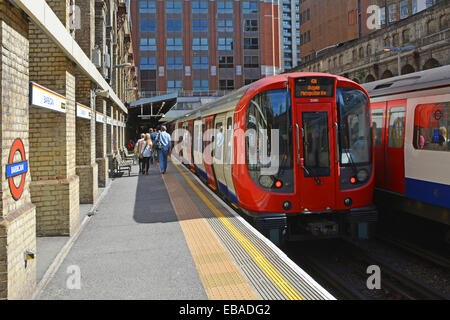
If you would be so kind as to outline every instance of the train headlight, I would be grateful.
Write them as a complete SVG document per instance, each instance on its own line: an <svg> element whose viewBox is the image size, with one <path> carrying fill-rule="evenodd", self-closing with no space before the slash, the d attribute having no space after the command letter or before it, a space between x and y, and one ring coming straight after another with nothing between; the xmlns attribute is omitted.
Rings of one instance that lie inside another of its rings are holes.
<svg viewBox="0 0 450 320"><path fill-rule="evenodd" d="M357 178L359 182L362 182L366 181L369 175L367 171L367 170L362 169L364 170L362 170L358 171L357 176Z"/></svg>
<svg viewBox="0 0 450 320"><path fill-rule="evenodd" d="M274 178L270 176L266 176L262 175L261 177L260 175L259 181L260 185L266 188L271 188L273 186L274 182Z"/></svg>

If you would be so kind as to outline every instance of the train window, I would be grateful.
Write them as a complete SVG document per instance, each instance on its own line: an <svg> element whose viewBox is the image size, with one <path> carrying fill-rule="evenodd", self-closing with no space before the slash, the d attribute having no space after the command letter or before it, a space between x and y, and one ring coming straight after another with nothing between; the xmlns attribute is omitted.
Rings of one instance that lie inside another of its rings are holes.
<svg viewBox="0 0 450 320"><path fill-rule="evenodd" d="M342 166L353 166L356 164L370 164L372 145L372 138L370 122L370 106L368 97L363 91L351 88L338 88L337 92L338 112L340 121L339 132L339 136L340 162Z"/></svg>
<svg viewBox="0 0 450 320"><path fill-rule="evenodd" d="M224 141L223 126L222 122L218 122L216 125L215 138L215 155L216 163L223 164L223 157L222 159L223 153L223 145Z"/></svg>
<svg viewBox="0 0 450 320"><path fill-rule="evenodd" d="M303 128L304 132L303 145L305 165L309 170L305 170L305 177L321 177L330 176L330 154L329 143L328 120L328 112L324 111L318 112L303 112L302 115Z"/></svg>
<svg viewBox="0 0 450 320"><path fill-rule="evenodd" d="M388 143L388 147L393 148L403 148L404 140L405 118L405 107L392 107L389 111L389 122Z"/></svg>
<svg viewBox="0 0 450 320"><path fill-rule="evenodd" d="M372 112L372 124L374 141L374 145L375 147L383 145L382 144L382 135L384 124L384 109L373 109Z"/></svg>
<svg viewBox="0 0 450 320"><path fill-rule="evenodd" d="M449 137L450 127L450 102L446 102L442 103L424 104L417 106L415 110L414 131L414 139L413 144L415 149L442 151L450 151L450 141Z"/></svg>
<svg viewBox="0 0 450 320"><path fill-rule="evenodd" d="M256 95L250 102L247 109L246 136L246 158L248 170L251 177L254 182L263 189L281 193L294 193L294 187L292 125L292 110L289 90L283 89L277 89L262 92ZM282 188L275 188L274 184L276 180L281 180L283 184Z"/></svg>
<svg viewBox="0 0 450 320"><path fill-rule="evenodd" d="M233 135L233 128L232 119L230 116L227 120L227 132L226 130L227 137L226 142L227 140L226 157L225 164L232 164L232 159Z"/></svg>

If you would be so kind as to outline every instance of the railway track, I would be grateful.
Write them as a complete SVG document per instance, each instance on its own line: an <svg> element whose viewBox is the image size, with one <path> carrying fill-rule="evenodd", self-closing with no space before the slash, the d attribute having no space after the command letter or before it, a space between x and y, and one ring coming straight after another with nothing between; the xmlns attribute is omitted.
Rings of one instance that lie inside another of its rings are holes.
<svg viewBox="0 0 450 320"><path fill-rule="evenodd" d="M405 271L398 268L387 262L382 258L369 253L364 249L354 243L347 243L351 248L349 249L354 260L366 266L373 265L377 265L381 271L381 283L383 288L396 293L396 295L404 299L413 300L450 300L450 297L438 291L422 281L409 274Z"/></svg>
<svg viewBox="0 0 450 320"><path fill-rule="evenodd" d="M448 269L450 270L450 259L429 250L427 250L416 245L400 239L396 239L383 235L377 235L376 237L378 240L390 245L394 246L402 250L410 253L418 257L418 258L425 259L434 264Z"/></svg>

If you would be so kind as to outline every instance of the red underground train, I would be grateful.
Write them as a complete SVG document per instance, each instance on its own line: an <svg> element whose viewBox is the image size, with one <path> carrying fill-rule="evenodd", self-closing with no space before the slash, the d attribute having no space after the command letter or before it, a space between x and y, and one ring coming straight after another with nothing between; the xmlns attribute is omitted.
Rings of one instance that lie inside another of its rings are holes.
<svg viewBox="0 0 450 320"><path fill-rule="evenodd" d="M175 143L173 155L178 158L220 196L234 206L260 231L277 244L285 240L296 240L321 237L336 237L348 232L363 238L369 234L370 226L377 218L377 212L373 205L374 177L371 122L369 96L362 86L346 78L322 73L289 73L265 78L244 87L201 107L170 123Z"/></svg>

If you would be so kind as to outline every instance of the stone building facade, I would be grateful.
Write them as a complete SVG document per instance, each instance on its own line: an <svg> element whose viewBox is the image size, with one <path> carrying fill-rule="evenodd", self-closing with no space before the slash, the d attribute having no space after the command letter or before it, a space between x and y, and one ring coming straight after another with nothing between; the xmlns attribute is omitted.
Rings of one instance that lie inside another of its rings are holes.
<svg viewBox="0 0 450 320"><path fill-rule="evenodd" d="M125 124L128 111L126 106L136 98L136 92L132 88L137 86L131 42L131 27L126 0L33 0L31 5L29 1L17 0L0 0L0 139L1 143L0 236L0 299L17 299L28 298L32 295L36 285L36 259L27 259L26 253L36 253L36 236L71 236L78 230L80 223L80 203L95 203L99 187L108 184L108 155L122 151L125 144Z"/></svg>
<svg viewBox="0 0 450 320"><path fill-rule="evenodd" d="M289 71L312 72L324 72L341 75L360 83L364 83L399 75L399 73L405 74L432 68L438 66L450 64L450 30L448 18L450 11L450 5L448 1L444 1L427 9L399 21L389 23L388 25L359 39L348 42L341 46L323 53L316 58ZM384 47L406 47L413 46L412 50L405 51L401 53L400 73L398 69L398 59L397 52L386 52Z"/></svg>

